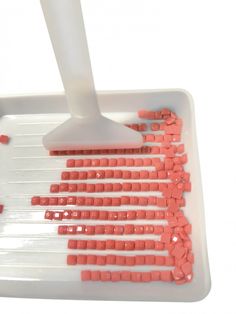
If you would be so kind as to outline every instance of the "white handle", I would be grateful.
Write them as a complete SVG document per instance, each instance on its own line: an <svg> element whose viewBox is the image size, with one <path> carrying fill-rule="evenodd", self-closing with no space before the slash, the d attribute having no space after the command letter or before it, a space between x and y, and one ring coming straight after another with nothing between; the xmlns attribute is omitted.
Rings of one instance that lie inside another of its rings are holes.
<svg viewBox="0 0 236 314"><path fill-rule="evenodd" d="M92 73L88 49L80 2L80 0L41 0L41 4L44 14L47 26L56 57L65 90L70 111L72 115L85 118L95 118L101 115L97 102Z"/></svg>

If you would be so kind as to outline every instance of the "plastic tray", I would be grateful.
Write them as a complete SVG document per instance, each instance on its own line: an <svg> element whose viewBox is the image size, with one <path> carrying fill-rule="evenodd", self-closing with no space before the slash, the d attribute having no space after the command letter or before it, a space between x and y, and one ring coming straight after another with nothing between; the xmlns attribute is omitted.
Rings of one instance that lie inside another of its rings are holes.
<svg viewBox="0 0 236 314"><path fill-rule="evenodd" d="M210 290L210 279L205 232L204 212L202 194L195 126L194 110L191 96L187 92L179 90L154 91L103 92L98 94L98 98L101 110L106 115L120 122L127 123L137 120L136 113L140 108L155 109L168 107L177 113L184 121L183 132L183 139L189 159L187 170L191 172L192 192L187 194L186 201L185 214L193 226L192 239L195 258L194 269L194 278L191 283L179 286L172 283L152 282L147 284L118 282L120 283L80 282L80 268L67 266L65 262L67 237L58 237L56 233L56 222L48 222L43 219L44 212L42 208L32 208L29 201L33 195L47 195L49 186L51 181L59 181L60 172L65 165L66 156L59 156L49 157L41 143L41 136L67 117L65 99L64 95L51 95L29 96L0 98L0 133L8 134L11 138L10 145L0 145L0 201L5 207L4 212L0 217L0 296L46 298L122 300L171 301L195 301L204 298Z"/></svg>

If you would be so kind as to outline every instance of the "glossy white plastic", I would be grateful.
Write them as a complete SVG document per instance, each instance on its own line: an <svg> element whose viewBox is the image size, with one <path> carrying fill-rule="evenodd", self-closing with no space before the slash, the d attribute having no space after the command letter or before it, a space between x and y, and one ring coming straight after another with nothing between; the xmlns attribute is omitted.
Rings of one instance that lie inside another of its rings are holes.
<svg viewBox="0 0 236 314"><path fill-rule="evenodd" d="M51 150L95 149L98 148L125 148L129 147L133 148L142 146L143 142L141 135L137 132L111 120L101 115L97 100L93 79L86 37L81 7L79 0L41 0L41 5L43 10L49 33L65 90L68 105L71 116L67 121L44 136L43 143L46 149Z"/></svg>

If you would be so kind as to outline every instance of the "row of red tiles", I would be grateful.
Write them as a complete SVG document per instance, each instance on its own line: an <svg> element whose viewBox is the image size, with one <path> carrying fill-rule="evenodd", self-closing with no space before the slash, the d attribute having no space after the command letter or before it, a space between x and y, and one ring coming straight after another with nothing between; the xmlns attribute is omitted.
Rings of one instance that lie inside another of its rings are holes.
<svg viewBox="0 0 236 314"><path fill-rule="evenodd" d="M68 241L68 249L93 250L122 250L126 251L139 250L155 250L159 251L164 250L173 251L175 245L180 244L179 249L181 248L182 251L183 252L182 248L186 248L188 250L185 253L192 249L192 244L190 240L182 239L177 238L181 238L176 234L173 234L171 238L172 242L166 243L159 241L149 239L143 240L115 240L111 239L103 240L72 240L74 239ZM178 239L178 243L173 241ZM174 256L177 253L174 251ZM178 252L177 255L181 252Z"/></svg>
<svg viewBox="0 0 236 314"><path fill-rule="evenodd" d="M64 235L69 234L75 234L98 235L104 235L102 234L111 235L138 234L148 234L161 235L164 231L164 226L160 225L153 225L149 224L145 225L139 225L127 224L125 225L62 225L58 226L58 234Z"/></svg>
<svg viewBox="0 0 236 314"><path fill-rule="evenodd" d="M142 132L146 131L150 128L152 127L148 124L144 123L134 123L132 124L125 124L125 126L130 128L136 131Z"/></svg>
<svg viewBox="0 0 236 314"><path fill-rule="evenodd" d="M110 265L129 266L146 265L167 266L174 266L175 262L174 258L166 256L154 255L137 255L133 256L115 255L109 254L111 255L104 255L81 254L77 255L67 255L67 265L87 265L85 264L93 265Z"/></svg>
<svg viewBox="0 0 236 314"><path fill-rule="evenodd" d="M142 154L160 154L160 147L158 146L144 146L140 148L115 149L111 149L91 150L77 150L57 151L50 151L50 155L52 156L63 155L118 155L129 154L133 155ZM172 142L180 142L181 138L180 139L180 135L172 135ZM164 141L164 136L163 139Z"/></svg>
<svg viewBox="0 0 236 314"><path fill-rule="evenodd" d="M164 196L169 198L171 197L178 198L182 198L182 193L187 191L191 191L191 183L189 182L180 183L176 185L172 183L171 184L167 183L162 183L165 185L160 184L156 182L135 182L113 183L66 183L65 182L58 184L52 184L50 187L50 193L69 192L82 192L91 193L114 192L118 192L122 191L131 192L141 192L156 191L165 192Z"/></svg>
<svg viewBox="0 0 236 314"><path fill-rule="evenodd" d="M177 119L171 118L169 117L167 121L163 122L155 122L147 124L143 123L139 124L138 123L132 124L126 124L126 126L136 131L143 132L148 131L146 130L157 131L165 131L166 126L173 124L178 125L180 128L182 125L182 121L181 119ZM172 141L171 137L168 141Z"/></svg>
<svg viewBox="0 0 236 314"><path fill-rule="evenodd" d="M176 221L178 221L178 225L174 227L158 225L153 225L149 224L145 225L135 225L133 224L117 225L62 225L58 226L58 234L76 234L97 235L104 234L111 235L144 234L148 234L161 235L161 241L165 243L170 243L172 240L172 233L178 231L183 239L188 239L187 234L191 233L191 226L188 221L185 217L181 217ZM181 229L179 228L183 228L183 232ZM179 239L176 237L176 241Z"/></svg>
<svg viewBox="0 0 236 314"><path fill-rule="evenodd" d="M143 140L144 142L157 143L161 143L160 152L160 154L165 154L161 149L161 148L166 147L172 147L174 152L180 154L184 152L184 146L183 144L177 145L179 146L174 145L172 141L173 135L167 134L163 135L161 134L157 134L149 133L147 134L143 134ZM178 135L180 134L179 132Z"/></svg>
<svg viewBox="0 0 236 314"><path fill-rule="evenodd" d="M101 180L102 179L132 179L136 180L143 179L145 180L149 179L153 180L162 179L170 179L174 181L178 179L177 183L184 179L185 181L189 181L189 173L182 171L175 172L170 170L166 170L156 169L156 171L140 170L142 171L119 170L114 170L109 169L105 170L99 170L77 171L63 171L61 174L61 180L78 180L97 179Z"/></svg>
<svg viewBox="0 0 236 314"><path fill-rule="evenodd" d="M101 281L105 282L109 281L116 282L120 281L137 282L144 282L159 281L170 282L174 280L173 276L171 271L155 271L157 270L147 272L115 271L96 271L84 270L82 271L81 272L81 280L84 281Z"/></svg>
<svg viewBox="0 0 236 314"><path fill-rule="evenodd" d="M169 117L167 121L161 122L155 122L147 124L143 123L137 124L139 123L130 124L126 124L126 126L136 131L143 132L148 131L146 130L157 131L165 131L165 127L172 124L175 124L181 127L182 125L182 120L180 119L171 118Z"/></svg>
<svg viewBox="0 0 236 314"><path fill-rule="evenodd" d="M149 239L143 240L115 240L111 239L103 240L76 240L70 239L72 240L68 240L68 248L70 249L91 250L122 250L126 251L139 250L156 250L158 251L165 250L165 245L163 242Z"/></svg>
<svg viewBox="0 0 236 314"><path fill-rule="evenodd" d="M64 206L68 205L87 206L111 206L118 207L124 205L129 206L157 206L163 208L167 207L172 211L176 211L180 207L185 206L185 199L183 198L179 199L171 198L168 199L160 197L152 196L142 197L132 196L110 197L78 197L74 196L62 197L46 197L34 196L31 200L31 204L35 206L35 205L44 206Z"/></svg>
<svg viewBox="0 0 236 314"><path fill-rule="evenodd" d="M182 120L175 117L168 117L164 122L159 124L160 128L160 130L162 130L164 131L166 135L178 135L181 133L182 127ZM147 111L146 113L143 113L140 115L145 116L153 117L157 114L156 113L152 112L149 112L147 115ZM145 112L144 110L143 112Z"/></svg>
<svg viewBox="0 0 236 314"><path fill-rule="evenodd" d="M152 220L169 219L175 215L168 210L156 210L136 210L120 211L88 210L65 210L61 211L45 210L45 219L53 220L74 219L83 219L88 220L86 219L97 220L137 220L142 219ZM180 217L184 215L181 210L177 216Z"/></svg>
<svg viewBox="0 0 236 314"><path fill-rule="evenodd" d="M168 124L172 124L175 123L176 119L180 121L178 122L182 124L182 119L178 118L178 117L174 112L167 108L164 108L160 110L152 110L140 109L138 112L138 116L140 119L153 120L166 120L164 121Z"/></svg>
<svg viewBox="0 0 236 314"><path fill-rule="evenodd" d="M70 159L66 162L68 167L98 167L107 166L111 167L120 166L136 167L149 166L153 164L152 159L154 158L99 158L94 159L80 159L78 160ZM170 150L168 153L165 149L171 149L172 154L180 154L184 153L184 144L176 145L171 145L167 142L163 142L162 146L155 148L155 152L163 155L170 154ZM144 141L149 142L161 142L163 135L158 135L148 134L144 136ZM174 157L173 155L169 157Z"/></svg>
<svg viewBox="0 0 236 314"><path fill-rule="evenodd" d="M157 162L159 162L162 160L159 158L97 158L92 159L88 158L84 159L80 158L82 159L68 159L66 163L66 166L70 168L77 167L124 167L122 166L129 167L142 167L155 166ZM163 167L159 170L170 170L168 166L167 168L168 163L173 165L175 164L173 158L165 158L163 164L162 162ZM179 157L176 161L180 161ZM183 170L182 166L180 171Z"/></svg>

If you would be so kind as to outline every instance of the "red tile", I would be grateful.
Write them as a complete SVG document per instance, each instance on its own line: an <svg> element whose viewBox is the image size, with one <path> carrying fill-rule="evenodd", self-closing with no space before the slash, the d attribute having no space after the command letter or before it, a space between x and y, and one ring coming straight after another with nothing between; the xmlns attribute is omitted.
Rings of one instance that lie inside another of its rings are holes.
<svg viewBox="0 0 236 314"><path fill-rule="evenodd" d="M80 218L83 219L90 219L90 211L88 210L81 210L80 213L81 214Z"/></svg>
<svg viewBox="0 0 236 314"><path fill-rule="evenodd" d="M75 160L75 167L83 167L83 160L82 159L79 159Z"/></svg>
<svg viewBox="0 0 236 314"><path fill-rule="evenodd" d="M76 201L76 205L78 206L82 206L85 205L85 197L77 197Z"/></svg>
<svg viewBox="0 0 236 314"><path fill-rule="evenodd" d="M106 158L102 158L100 161L100 165L101 167L105 167L108 166L108 159Z"/></svg>
<svg viewBox="0 0 236 314"><path fill-rule="evenodd" d="M131 272L129 271L122 271L121 274L121 280L124 281L130 281L131 279Z"/></svg>
<svg viewBox="0 0 236 314"><path fill-rule="evenodd" d="M92 250L96 249L96 244L97 244L96 240L87 240L87 249L91 249Z"/></svg>
<svg viewBox="0 0 236 314"><path fill-rule="evenodd" d="M75 205L76 203L76 197L74 196L68 196L67 199L67 205Z"/></svg>
<svg viewBox="0 0 236 314"><path fill-rule="evenodd" d="M68 255L67 258L67 264L70 265L76 265L77 263L77 256L75 255Z"/></svg>
<svg viewBox="0 0 236 314"><path fill-rule="evenodd" d="M56 220L62 220L63 218L63 212L58 212L54 211L53 214L53 219Z"/></svg>
<svg viewBox="0 0 236 314"><path fill-rule="evenodd" d="M53 211L45 211L44 218L45 219L52 220L53 218ZM4 205L0 205L0 209L0 213L2 213L3 209L1 211L1 209L3 206Z"/></svg>
<svg viewBox="0 0 236 314"><path fill-rule="evenodd" d="M136 192L141 190L141 184L139 183L132 183L131 186L131 190L135 192Z"/></svg>
<svg viewBox="0 0 236 314"><path fill-rule="evenodd" d="M153 240L145 240L145 249L150 250L156 249L155 248L155 241Z"/></svg>
<svg viewBox="0 0 236 314"><path fill-rule="evenodd" d="M144 210L139 210L137 211L136 212L136 218L139 219L146 219L146 211Z"/></svg>
<svg viewBox="0 0 236 314"><path fill-rule="evenodd" d="M40 206L48 206L49 204L49 198L47 197L40 197Z"/></svg>
<svg viewBox="0 0 236 314"><path fill-rule="evenodd" d="M151 272L142 272L142 282L149 282L153 279L151 277Z"/></svg>
<svg viewBox="0 0 236 314"><path fill-rule="evenodd" d="M87 188L87 184L83 183L78 183L77 186L77 192L82 192L86 191Z"/></svg>
<svg viewBox="0 0 236 314"><path fill-rule="evenodd" d="M87 263L87 256L85 255L80 255L82 254L78 255L77 256L77 264L82 265L88 264Z"/></svg>
<svg viewBox="0 0 236 314"><path fill-rule="evenodd" d="M108 197L104 197L103 200L103 206L111 206L112 204L112 198Z"/></svg>
<svg viewBox="0 0 236 314"><path fill-rule="evenodd" d="M120 281L121 279L121 273L118 271L115 271L111 272L111 281L116 282Z"/></svg>
<svg viewBox="0 0 236 314"><path fill-rule="evenodd" d="M142 225L135 225L134 228L134 233L137 234L144 234L144 226Z"/></svg>
<svg viewBox="0 0 236 314"><path fill-rule="evenodd" d="M85 225L79 225L75 226L76 228L76 234L84 234L85 230ZM70 228L69 226L68 229Z"/></svg>
<svg viewBox="0 0 236 314"><path fill-rule="evenodd" d="M153 210L146 210L146 219L151 220L155 219L155 211Z"/></svg>
<svg viewBox="0 0 236 314"><path fill-rule="evenodd" d="M77 249L77 240L68 240L68 248L71 249Z"/></svg>
<svg viewBox="0 0 236 314"><path fill-rule="evenodd" d="M72 211L70 210L64 210L63 213L63 219L71 219L71 215Z"/></svg>
<svg viewBox="0 0 236 314"><path fill-rule="evenodd" d="M58 205L61 206L67 205L67 197L59 197L58 200Z"/></svg>
<svg viewBox="0 0 236 314"><path fill-rule="evenodd" d="M84 281L90 281L91 279L91 271L86 270L82 270L81 273L81 280Z"/></svg>
<svg viewBox="0 0 236 314"><path fill-rule="evenodd" d="M101 271L101 281L110 281L111 279L111 272L109 271Z"/></svg>
<svg viewBox="0 0 236 314"><path fill-rule="evenodd" d="M69 180L70 178L70 173L65 171L61 173L61 179L64 180Z"/></svg>
<svg viewBox="0 0 236 314"><path fill-rule="evenodd" d="M99 271L91 271L91 280L94 281L100 281L101 279L101 272Z"/></svg>
<svg viewBox="0 0 236 314"><path fill-rule="evenodd" d="M118 214L118 220L126 220L127 218L127 212L125 211L119 211Z"/></svg>
<svg viewBox="0 0 236 314"><path fill-rule="evenodd" d="M157 255L155 257L155 264L161 266L165 265L165 256L161 256Z"/></svg>
<svg viewBox="0 0 236 314"><path fill-rule="evenodd" d="M168 282L173 281L173 279L172 272L170 271L165 270L167 271L161 271L160 274L160 279L163 281Z"/></svg>
<svg viewBox="0 0 236 314"><path fill-rule="evenodd" d="M107 255L106 258L107 265L115 265L116 263L116 255L115 255L109 254L111 255Z"/></svg>
<svg viewBox="0 0 236 314"><path fill-rule="evenodd" d="M116 258L116 265L122 266L126 264L126 257L125 256L117 255Z"/></svg>
<svg viewBox="0 0 236 314"><path fill-rule="evenodd" d="M159 235L163 233L163 226L157 225L154 226L154 231L153 232L154 234Z"/></svg>
<svg viewBox="0 0 236 314"><path fill-rule="evenodd" d="M129 266L134 266L135 264L135 256L126 256L126 265Z"/></svg>
<svg viewBox="0 0 236 314"><path fill-rule="evenodd" d="M192 273L192 264L189 262L185 262L187 263L184 263L181 267L182 270L185 275L188 275Z"/></svg>
<svg viewBox="0 0 236 314"><path fill-rule="evenodd" d="M104 234L105 229L104 226L105 225L96 225L95 228L95 234Z"/></svg>
<svg viewBox="0 0 236 314"><path fill-rule="evenodd" d="M94 235L95 233L95 226L93 226L87 225L84 230L84 234L89 235Z"/></svg>
<svg viewBox="0 0 236 314"><path fill-rule="evenodd" d="M114 226L112 225L105 225L104 228L104 234L114 234Z"/></svg>
<svg viewBox="0 0 236 314"><path fill-rule="evenodd" d="M104 241L98 240L96 244L96 249L99 250L106 250L106 241Z"/></svg>
<svg viewBox="0 0 236 314"><path fill-rule="evenodd" d="M90 213L90 219L93 220L97 220L99 217L99 211L97 210L91 210Z"/></svg>
<svg viewBox="0 0 236 314"><path fill-rule="evenodd" d="M105 178L113 178L114 172L113 170L105 170Z"/></svg>
<svg viewBox="0 0 236 314"><path fill-rule="evenodd" d="M109 211L108 214L108 220L118 220L118 212L116 211Z"/></svg>
<svg viewBox="0 0 236 314"><path fill-rule="evenodd" d="M84 159L83 164L84 167L90 167L91 165L91 159Z"/></svg>
<svg viewBox="0 0 236 314"><path fill-rule="evenodd" d="M135 250L144 250L145 248L145 241L143 240L135 240Z"/></svg>
<svg viewBox="0 0 236 314"><path fill-rule="evenodd" d="M114 183L113 186L113 191L115 192L123 190L122 189L122 185L119 183Z"/></svg>
<svg viewBox="0 0 236 314"><path fill-rule="evenodd" d="M95 186L95 192L103 192L104 190L104 184L98 183L96 183Z"/></svg>
<svg viewBox="0 0 236 314"><path fill-rule="evenodd" d="M157 210L156 212L155 210L155 219L159 219L157 220L161 219L159 220L164 219L165 219L165 211L161 210Z"/></svg>
<svg viewBox="0 0 236 314"><path fill-rule="evenodd" d="M91 159L91 167L99 167L100 165L100 159Z"/></svg>
<svg viewBox="0 0 236 314"><path fill-rule="evenodd" d="M122 235L124 232L124 227L121 225L115 225L114 228L114 234L117 235Z"/></svg>
<svg viewBox="0 0 236 314"><path fill-rule="evenodd" d="M67 226L58 226L58 234L61 235L67 234Z"/></svg>
<svg viewBox="0 0 236 314"><path fill-rule="evenodd" d="M131 281L136 282L141 282L142 280L142 273L140 272L131 272Z"/></svg>
<svg viewBox="0 0 236 314"><path fill-rule="evenodd" d="M104 179L105 177L105 171L103 170L96 170L96 174L95 175L96 179Z"/></svg>
<svg viewBox="0 0 236 314"><path fill-rule="evenodd" d="M108 240L110 239L106 240L106 249L109 250L113 250L115 247L115 240Z"/></svg>
<svg viewBox="0 0 236 314"><path fill-rule="evenodd" d="M50 192L53 193L58 193L59 191L59 185L57 184L52 184L50 187Z"/></svg>
<svg viewBox="0 0 236 314"><path fill-rule="evenodd" d="M134 225L130 224L126 224L128 225L124 225L124 234L133 234L134 232Z"/></svg>
<svg viewBox="0 0 236 314"><path fill-rule="evenodd" d="M116 240L115 243L115 249L118 250L124 250L125 248L125 242L123 241Z"/></svg>
<svg viewBox="0 0 236 314"><path fill-rule="evenodd" d="M163 243L159 241L155 241L155 250L164 250L165 246L164 243Z"/></svg>
<svg viewBox="0 0 236 314"><path fill-rule="evenodd" d="M164 244L169 244L171 240L171 233L162 233L161 236L161 242L166 243Z"/></svg>
<svg viewBox="0 0 236 314"><path fill-rule="evenodd" d="M5 135L1 134L3 135L0 135L0 143L3 144L8 144L10 140L9 136Z"/></svg>
<svg viewBox="0 0 236 314"><path fill-rule="evenodd" d="M93 198L93 202L91 197L91 201L87 200L87 206L94 206L92 205L97 206L104 206L103 201L104 201L103 198Z"/></svg>
<svg viewBox="0 0 236 314"><path fill-rule="evenodd" d="M106 265L107 264L106 257L105 255L97 255L96 258L96 264L99 265Z"/></svg>
<svg viewBox="0 0 236 314"><path fill-rule="evenodd" d="M71 171L69 177L70 180L78 180L79 178L79 173L76 171Z"/></svg>
<svg viewBox="0 0 236 314"><path fill-rule="evenodd" d="M77 243L77 249L83 249L83 250L87 248L87 241L85 240L78 240Z"/></svg>
<svg viewBox="0 0 236 314"><path fill-rule="evenodd" d="M154 226L152 225L144 225L144 233L147 234L153 234L154 230Z"/></svg>
<svg viewBox="0 0 236 314"><path fill-rule="evenodd" d="M59 192L67 192L69 187L69 184L67 183L60 183L59 186Z"/></svg>
<svg viewBox="0 0 236 314"><path fill-rule="evenodd" d="M71 217L71 219L80 219L81 215L81 212L77 210L72 210Z"/></svg>
<svg viewBox="0 0 236 314"><path fill-rule="evenodd" d="M105 183L104 186L104 191L107 192L112 192L113 190L113 185L110 183Z"/></svg>

